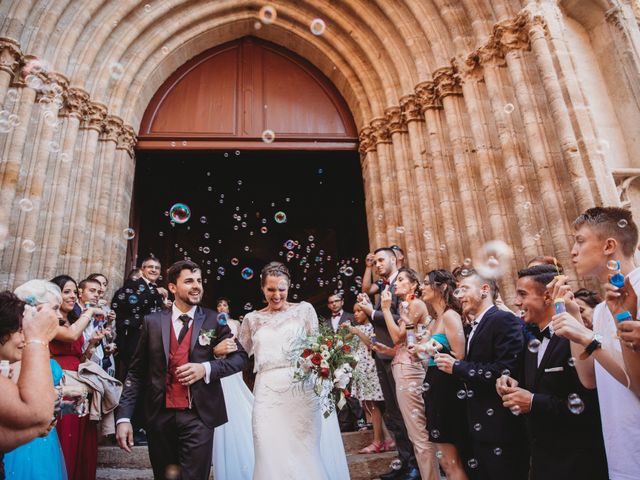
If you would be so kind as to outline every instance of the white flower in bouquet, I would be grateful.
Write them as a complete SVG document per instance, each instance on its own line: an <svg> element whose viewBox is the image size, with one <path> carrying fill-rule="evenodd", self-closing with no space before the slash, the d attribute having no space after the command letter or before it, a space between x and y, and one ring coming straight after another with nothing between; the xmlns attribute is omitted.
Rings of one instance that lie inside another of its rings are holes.
<svg viewBox="0 0 640 480"><path fill-rule="evenodd" d="M330 368L330 367L329 363L325 360L322 360L320 364L320 368Z"/></svg>
<svg viewBox="0 0 640 480"><path fill-rule="evenodd" d="M324 350L320 353L323 359L324 360L328 360L331 356L330 352L326 350Z"/></svg>
<svg viewBox="0 0 640 480"><path fill-rule="evenodd" d="M347 364L344 364L334 371L334 384L337 388L344 389L346 388L350 381L352 376L352 370L351 366Z"/></svg>
<svg viewBox="0 0 640 480"><path fill-rule="evenodd" d="M326 344L322 344L321 346L320 344L320 350L324 352L329 350L329 348Z"/></svg>

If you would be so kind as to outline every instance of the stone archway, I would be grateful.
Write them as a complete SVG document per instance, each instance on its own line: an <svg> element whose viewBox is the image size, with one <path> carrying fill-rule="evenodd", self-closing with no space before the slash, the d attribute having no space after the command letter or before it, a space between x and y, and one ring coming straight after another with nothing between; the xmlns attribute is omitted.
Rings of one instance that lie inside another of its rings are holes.
<svg viewBox="0 0 640 480"><path fill-rule="evenodd" d="M76 276L104 268L118 284L127 247L120 232L128 226L134 164L134 145L146 106L159 87L181 65L215 45L252 35L289 49L317 67L341 93L353 115L358 131L370 238L373 246L398 243L405 247L411 264L424 269L458 264L489 238L503 238L515 248L516 258L503 282L509 293L515 269L529 256L552 252L568 265L571 221L579 211L595 204L619 204L610 163L602 146L608 131L617 132L615 167L638 168L637 144L620 122L629 107L637 114L637 103L610 102L606 118L590 105L591 91L607 96L622 90L627 98L637 98L638 28L631 3L621 0L586 1L576 21L588 20L584 28L600 30L617 52L626 52L625 74L613 88L604 58L591 65L594 49L585 35L571 33L575 1L532 3L522 10L521 3L508 0L450 2L430 0L328 2L324 0L272 1L279 14L273 24L260 23L259 11L263 4L254 0L134 2L110 2L25 0L4 2L0 8L0 101L19 124L0 136L0 205L0 225L5 231L0 274L7 287L30 277L49 277L64 270ZM321 37L313 35L308 27L314 18L322 18L328 27ZM31 77L23 73L38 58L45 65ZM41 110L42 97L53 100L54 110ZM29 212L19 207L25 197L35 205ZM24 241L33 241L35 249L23 248Z"/></svg>

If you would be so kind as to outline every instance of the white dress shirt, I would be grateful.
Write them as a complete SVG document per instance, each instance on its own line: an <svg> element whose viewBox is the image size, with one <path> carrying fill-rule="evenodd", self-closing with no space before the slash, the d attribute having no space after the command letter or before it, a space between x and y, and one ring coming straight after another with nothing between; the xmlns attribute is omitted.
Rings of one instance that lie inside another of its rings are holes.
<svg viewBox="0 0 640 480"><path fill-rule="evenodd" d="M391 286L395 280L399 273L399 272L397 269L388 279L389 286ZM376 309L372 310L371 316L372 320L375 315L376 311L382 311L380 310L374 310ZM381 290L380 293L381 294L383 290Z"/></svg>
<svg viewBox="0 0 640 480"><path fill-rule="evenodd" d="M537 353L537 366L539 367L550 341L550 339L545 336L542 340ZM551 323L549 323L542 331L548 329L551 334L552 337L554 333Z"/></svg>
<svg viewBox="0 0 640 480"><path fill-rule="evenodd" d="M337 332L339 324L340 319L343 314L343 310L342 309L336 314L332 313L331 324L334 332Z"/></svg>
<svg viewBox="0 0 640 480"><path fill-rule="evenodd" d="M478 316L472 323L472 329L471 329L467 343L467 353L469 350L470 344L476 330L478 326L489 309L493 307L495 305L492 305L486 309L482 312Z"/></svg>

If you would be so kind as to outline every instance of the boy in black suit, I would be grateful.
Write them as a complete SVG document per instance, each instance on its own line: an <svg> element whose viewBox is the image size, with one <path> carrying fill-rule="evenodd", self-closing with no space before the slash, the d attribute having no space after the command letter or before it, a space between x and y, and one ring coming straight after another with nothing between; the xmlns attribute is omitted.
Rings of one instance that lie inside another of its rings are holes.
<svg viewBox="0 0 640 480"><path fill-rule="evenodd" d="M546 285L553 281L557 271L553 265L538 265L518 272L516 306L522 310L524 319L527 325L526 332L528 347L524 349L524 374L519 388L518 382L507 376L501 376L495 385L507 408L518 408L526 416L530 440L531 458L531 480L560 480L571 478L608 479L599 408L596 390L585 388L580 382L571 353L570 341L554 334L550 321L555 313L554 300Z"/></svg>
<svg viewBox="0 0 640 480"><path fill-rule="evenodd" d="M482 480L526 480L528 471L528 456L524 423L518 411L511 412L502 407L502 400L495 390L495 380L506 371L519 372L522 364L523 334L520 320L512 313L499 310L492 301L495 290L495 280L483 278L473 270L459 281L457 293L465 315L473 316L474 320L467 341L467 353L464 360L459 360L448 354L437 354L435 360L438 368L446 373L458 375L466 384L467 409L471 454L467 464L473 477Z"/></svg>

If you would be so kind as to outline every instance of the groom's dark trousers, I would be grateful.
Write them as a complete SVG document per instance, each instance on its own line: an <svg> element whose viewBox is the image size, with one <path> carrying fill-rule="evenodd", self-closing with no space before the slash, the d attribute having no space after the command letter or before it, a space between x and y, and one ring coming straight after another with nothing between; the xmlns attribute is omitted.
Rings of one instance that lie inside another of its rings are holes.
<svg viewBox="0 0 640 480"><path fill-rule="evenodd" d="M150 458L156 479L164 479L168 468L180 468L180 480L208 480L210 471L214 428L228 421L220 378L242 371L247 362L247 354L238 343L238 350L221 359L214 359L213 349L220 341L232 336L228 325L217 322L218 313L201 307L196 307L186 333L177 335L172 322L172 310L167 310L147 315L143 322L140 339L127 376L124 389L116 415L117 420L130 419L139 395L144 397L143 407L146 415ZM179 384L175 375L175 368L186 363L204 363L208 363L210 370L209 383L202 379L197 381L187 388ZM199 340L205 332L214 334L210 344Z"/></svg>

